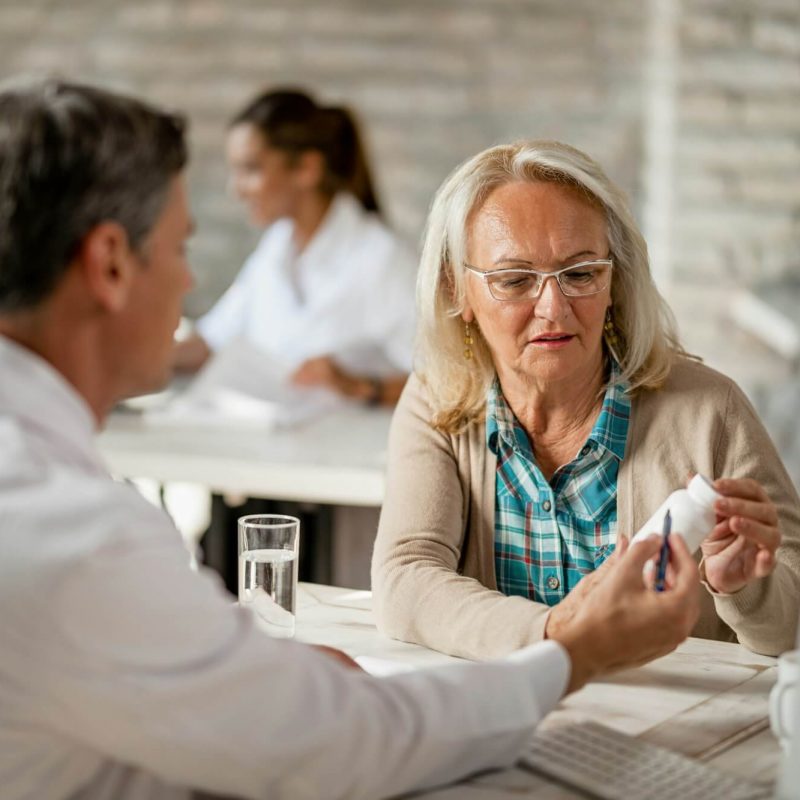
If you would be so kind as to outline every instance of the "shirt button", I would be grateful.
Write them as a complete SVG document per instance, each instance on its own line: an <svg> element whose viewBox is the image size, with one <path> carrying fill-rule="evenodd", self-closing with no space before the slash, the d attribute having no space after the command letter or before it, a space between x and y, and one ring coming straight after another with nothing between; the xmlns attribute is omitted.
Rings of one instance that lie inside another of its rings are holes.
<svg viewBox="0 0 800 800"><path fill-rule="evenodd" d="M551 508L551 503L549 500L545 500L542 505L544 511L549 512Z"/></svg>
<svg viewBox="0 0 800 800"><path fill-rule="evenodd" d="M585 456L586 455L591 451L591 446L589 445L585 445L581 450L581 455Z"/></svg>
<svg viewBox="0 0 800 800"><path fill-rule="evenodd" d="M555 590L559 588L560 582L558 578L554 575L550 575L547 579L546 583L549 590Z"/></svg>

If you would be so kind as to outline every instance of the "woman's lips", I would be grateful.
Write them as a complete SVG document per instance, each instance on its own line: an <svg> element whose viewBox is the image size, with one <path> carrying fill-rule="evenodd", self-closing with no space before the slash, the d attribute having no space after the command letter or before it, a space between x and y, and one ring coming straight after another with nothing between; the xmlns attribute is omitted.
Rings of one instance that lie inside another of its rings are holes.
<svg viewBox="0 0 800 800"><path fill-rule="evenodd" d="M556 350L566 347L575 337L569 334L552 335L535 338L530 341L530 344L538 348L550 350Z"/></svg>

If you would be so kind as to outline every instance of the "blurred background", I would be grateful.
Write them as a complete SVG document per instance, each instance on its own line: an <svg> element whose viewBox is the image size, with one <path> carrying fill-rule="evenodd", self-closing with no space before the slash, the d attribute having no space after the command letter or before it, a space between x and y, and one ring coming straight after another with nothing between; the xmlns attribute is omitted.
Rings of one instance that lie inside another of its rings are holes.
<svg viewBox="0 0 800 800"><path fill-rule="evenodd" d="M458 162L491 144L523 137L557 137L589 152L627 192L650 244L655 277L674 308L687 347L740 382L759 408L798 485L800 481L800 4L797 0L409 0L139 0L135 4L112 0L0 0L0 76L33 72L83 78L135 93L187 113L191 121L191 195L198 228L191 247L198 285L185 306L189 318L203 313L231 282L256 240L227 192L223 147L227 119L260 89L277 83L307 88L324 101L345 103L358 112L389 221L411 244L417 246L432 193Z"/></svg>

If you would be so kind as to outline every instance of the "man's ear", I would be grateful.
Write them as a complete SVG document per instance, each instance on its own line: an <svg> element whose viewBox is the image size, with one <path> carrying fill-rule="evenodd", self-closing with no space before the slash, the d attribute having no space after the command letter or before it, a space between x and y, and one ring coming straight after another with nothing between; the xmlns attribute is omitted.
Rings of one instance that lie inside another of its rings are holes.
<svg viewBox="0 0 800 800"><path fill-rule="evenodd" d="M75 259L84 278L91 297L103 308L113 312L120 311L126 305L133 281L135 271L139 266L131 250L126 230L118 223L109 221L100 224L91 229L82 241Z"/></svg>

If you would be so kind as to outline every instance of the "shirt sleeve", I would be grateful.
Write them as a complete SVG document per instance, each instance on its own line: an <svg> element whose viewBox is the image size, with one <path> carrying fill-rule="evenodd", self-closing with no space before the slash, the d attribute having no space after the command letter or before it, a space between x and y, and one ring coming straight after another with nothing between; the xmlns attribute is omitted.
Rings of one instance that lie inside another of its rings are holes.
<svg viewBox="0 0 800 800"><path fill-rule="evenodd" d="M375 317L374 324L388 360L397 371L408 374L412 371L416 319L415 304L415 286L417 266L416 255L399 242L395 242L394 254L386 274L385 283L379 292L383 299L379 302L372 303L372 309Z"/></svg>
<svg viewBox="0 0 800 800"><path fill-rule="evenodd" d="M715 476L755 479L764 489L777 508L782 543L777 552L777 562L773 573L766 578L752 582L734 594L712 594L719 617L734 630L740 643L757 653L775 656L793 647L800 611L797 599L800 595L800 499L770 438L752 406L737 386L730 384L724 418L715 458Z"/></svg>
<svg viewBox="0 0 800 800"><path fill-rule="evenodd" d="M470 460L468 440L455 443L452 437L434 429L430 423L431 413L420 379L413 374L405 387L393 417L389 437L386 491L373 550L371 577L374 613L379 629L391 637L470 659L494 658L543 640L550 607L520 596L507 596L476 578L475 562L469 562L469 548L476 545L466 539L478 528L493 531L492 504L482 503L478 509L475 496L469 497L467 491L477 492L484 479L483 465ZM472 486L465 489L462 481Z"/></svg>
<svg viewBox="0 0 800 800"><path fill-rule="evenodd" d="M273 640L255 628L248 612L235 607L212 576L189 572L181 545L170 529L155 537L137 529L138 536L127 535L100 548L64 576L52 599L66 660L49 687L48 711L54 729L112 758L150 772L168 783L249 798L360 798L389 796L415 788L439 785L483 769L511 765L522 752L533 726L555 705L567 685L570 663L564 650L553 641L537 645L503 661L450 666L380 678L349 670L313 649L291 641Z"/></svg>
<svg viewBox="0 0 800 800"><path fill-rule="evenodd" d="M195 328L212 351L217 351L242 334L245 329L251 300L253 296L261 264L259 252L263 246L263 241L247 260L231 285L208 312L196 321Z"/></svg>

